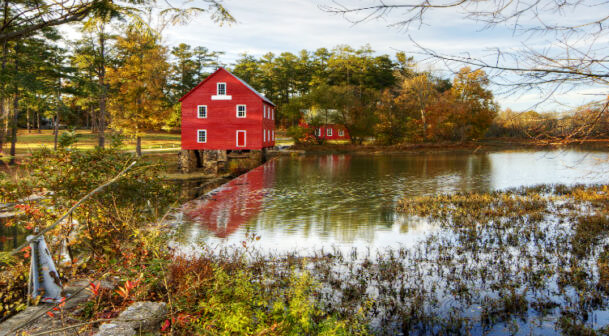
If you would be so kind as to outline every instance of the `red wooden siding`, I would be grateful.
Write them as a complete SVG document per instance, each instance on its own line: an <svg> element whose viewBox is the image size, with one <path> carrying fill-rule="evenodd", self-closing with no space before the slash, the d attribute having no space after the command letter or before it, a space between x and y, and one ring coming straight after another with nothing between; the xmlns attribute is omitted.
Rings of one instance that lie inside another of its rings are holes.
<svg viewBox="0 0 609 336"><path fill-rule="evenodd" d="M275 110L275 106L271 105L227 70L220 68L183 97L181 101L182 118L181 131L182 149L188 150L201 149L226 150L260 149L275 146L274 140L263 137L263 131L273 133L275 128L275 122L269 118L264 118L263 113L264 105ZM216 95L217 83L226 83L226 95L231 96L231 100L212 100L212 96ZM237 131L246 131L245 147L237 147ZM205 129L207 133L207 140L204 144L197 141L197 133L198 129ZM207 118L198 118L198 105L207 105ZM246 118L237 118L237 105L246 105Z"/></svg>

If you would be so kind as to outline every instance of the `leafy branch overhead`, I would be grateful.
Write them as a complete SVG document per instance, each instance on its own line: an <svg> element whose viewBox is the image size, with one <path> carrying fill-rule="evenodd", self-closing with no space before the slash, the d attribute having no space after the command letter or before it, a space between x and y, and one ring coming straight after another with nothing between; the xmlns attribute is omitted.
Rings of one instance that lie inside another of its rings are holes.
<svg viewBox="0 0 609 336"><path fill-rule="evenodd" d="M477 55L465 50L450 54L426 47L424 42L411 40L418 49L418 53L431 61L439 62L455 72L464 65L484 69L497 86L511 92L537 90L542 94L545 100L578 87L600 86L605 88L609 83L609 57L606 52L608 45L606 34L609 23L609 16L605 9L606 3L589 0L573 1L538 0L517 0L513 1L493 0L478 1L468 0L405 0L389 3L379 0L373 0L371 5L348 5L338 0L331 5L321 6L324 11L342 16L350 22L357 23L382 19L390 22L389 26L405 30L436 25L439 19L448 14L456 22L472 23L481 29L506 29L512 31L512 36L519 39L520 45L513 48L491 46Z"/></svg>
<svg viewBox="0 0 609 336"><path fill-rule="evenodd" d="M153 6L157 2L153 0L129 0L123 1L99 0L60 0L52 1L48 0L18 1L2 0L1 5L2 20L0 22L0 43L23 38L33 35L47 28L58 26L68 23L81 21L89 17L116 17L128 10L132 10L140 6ZM162 5L161 15L166 15L174 23L184 23L201 13L208 13L213 21L219 23L230 23L236 21L222 4L222 0L202 0L206 7L197 7L183 8L179 6L175 6L167 0Z"/></svg>

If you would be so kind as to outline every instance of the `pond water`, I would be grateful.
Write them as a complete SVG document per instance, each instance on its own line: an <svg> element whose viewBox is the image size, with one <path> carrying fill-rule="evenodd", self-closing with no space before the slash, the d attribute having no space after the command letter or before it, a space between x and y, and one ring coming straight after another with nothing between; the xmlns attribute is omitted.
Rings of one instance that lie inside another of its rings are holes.
<svg viewBox="0 0 609 336"><path fill-rule="evenodd" d="M482 192L541 184L586 184L609 183L609 154L602 151L564 149L546 151L514 150L485 153L446 153L355 155L343 154L279 157L235 179L200 199L189 202L184 206L179 241L184 247L202 242L213 245L239 244L253 234L261 237L255 244L268 252L295 251L305 254L320 248L336 248L347 251L353 248L374 249L411 246L435 229L433 225L416 218L403 216L395 212L396 201L405 196L474 191Z"/></svg>

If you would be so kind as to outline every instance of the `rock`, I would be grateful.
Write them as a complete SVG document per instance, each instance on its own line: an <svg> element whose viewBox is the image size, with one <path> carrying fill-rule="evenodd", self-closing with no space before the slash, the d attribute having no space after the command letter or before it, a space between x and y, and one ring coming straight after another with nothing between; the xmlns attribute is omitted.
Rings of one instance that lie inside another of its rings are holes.
<svg viewBox="0 0 609 336"><path fill-rule="evenodd" d="M137 302L134 303L121 313L116 320L117 323L122 323L131 325L136 331L143 332L155 332L159 330L161 323L166 317L167 311L165 302Z"/></svg>
<svg viewBox="0 0 609 336"><path fill-rule="evenodd" d="M98 332L93 336L135 336L137 333L131 324L123 323L107 323L101 325Z"/></svg>
<svg viewBox="0 0 609 336"><path fill-rule="evenodd" d="M180 170L184 173L190 173L196 170L198 164L197 155L194 150L181 150L178 155L178 165Z"/></svg>

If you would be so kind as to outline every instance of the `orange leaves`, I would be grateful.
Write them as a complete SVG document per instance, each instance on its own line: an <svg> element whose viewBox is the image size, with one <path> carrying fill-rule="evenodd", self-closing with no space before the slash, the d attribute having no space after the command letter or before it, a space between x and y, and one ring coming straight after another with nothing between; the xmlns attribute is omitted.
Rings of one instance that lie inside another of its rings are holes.
<svg viewBox="0 0 609 336"><path fill-rule="evenodd" d="M61 312L66 303L66 298L64 297L62 297L60 303L53 307L52 307L51 311L47 311L46 314L48 316L51 318L53 318L55 317L55 313L52 312Z"/></svg>
<svg viewBox="0 0 609 336"><path fill-rule="evenodd" d="M162 325L161 328L161 332L167 332L170 328L172 325L183 326L193 320L193 316L189 314L180 313L175 317L171 317L171 319L166 319Z"/></svg>
<svg viewBox="0 0 609 336"><path fill-rule="evenodd" d="M28 204L19 204L14 207L19 210L20 210L26 214L28 216L35 217L33 218L38 218L42 217L42 214L40 210L31 206Z"/></svg>
<svg viewBox="0 0 609 336"><path fill-rule="evenodd" d="M100 287L101 283L99 282L95 283L91 282L90 281L88 289L95 297L99 296L100 292Z"/></svg>
<svg viewBox="0 0 609 336"><path fill-rule="evenodd" d="M134 289L135 289L139 286L140 282L139 278L138 280L133 281L129 281L129 280L125 282L124 286L120 287L116 290L116 293L125 301L129 299L129 298L132 294Z"/></svg>
<svg viewBox="0 0 609 336"><path fill-rule="evenodd" d="M23 248L19 251L24 253L23 257L25 258L29 258L31 254L31 247L29 246L27 246Z"/></svg>

